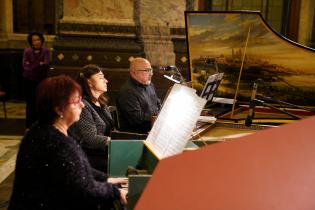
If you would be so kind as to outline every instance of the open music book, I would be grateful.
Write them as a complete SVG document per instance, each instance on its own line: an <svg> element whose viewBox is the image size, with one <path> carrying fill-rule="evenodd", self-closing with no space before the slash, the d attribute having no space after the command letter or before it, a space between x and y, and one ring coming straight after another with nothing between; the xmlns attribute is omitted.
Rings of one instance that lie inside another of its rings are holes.
<svg viewBox="0 0 315 210"><path fill-rule="evenodd" d="M177 154L182 152L189 139L198 119L203 108L207 100L201 98L196 94L196 90L179 84L175 84L172 88L170 93L165 101L163 106L145 142L149 148L151 148L157 157L161 159L170 156Z"/></svg>

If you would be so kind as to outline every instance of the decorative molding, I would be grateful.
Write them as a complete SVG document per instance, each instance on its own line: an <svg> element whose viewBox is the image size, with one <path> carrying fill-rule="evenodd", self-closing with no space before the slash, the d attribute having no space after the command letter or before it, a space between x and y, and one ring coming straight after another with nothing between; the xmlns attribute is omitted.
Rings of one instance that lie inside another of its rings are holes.
<svg viewBox="0 0 315 210"><path fill-rule="evenodd" d="M172 39L184 39L185 41L186 37L186 29L184 28L172 28L171 27L170 32Z"/></svg>
<svg viewBox="0 0 315 210"><path fill-rule="evenodd" d="M197 7L198 1L199 0L186 0L186 11L194 11L198 9Z"/></svg>
<svg viewBox="0 0 315 210"><path fill-rule="evenodd" d="M56 16L55 21L55 30L58 35L59 33L59 26L58 21L62 19L63 17L63 8L64 0L55 0L55 18Z"/></svg>
<svg viewBox="0 0 315 210"><path fill-rule="evenodd" d="M59 31L60 35L65 34L68 32L79 32L78 34L82 33L85 34L90 34L88 33L95 34L103 34L107 33L108 34L112 34L123 35L123 36L127 35L131 35L135 36L136 30L135 26L116 25L112 25L92 24L87 24L79 23L81 24L73 23L59 23Z"/></svg>
<svg viewBox="0 0 315 210"><path fill-rule="evenodd" d="M133 5L133 18L121 19L115 19L108 22L106 18L96 15L83 18L85 14L79 12L74 16L70 14L63 15L63 5L56 9L56 14L59 18L58 23L58 34L54 46L55 54L64 53L65 58L59 65L79 65L87 61L81 61L86 55L87 51L92 51L93 61L102 62L111 65L125 64L126 60L125 56L144 56L149 60L153 66L168 65L174 65L178 57L186 56L185 30L182 16L177 16L181 11L188 7L195 7L197 1L178 0L175 14L164 9L175 7L176 3L167 1L156 2L152 5L148 0L134 0ZM162 9L166 11L162 19L157 14L161 15L160 7L167 5ZM167 19L167 15L172 15L172 19ZM153 8L149 12L147 8ZM101 55L95 55L98 53L104 53ZM181 54L177 56L174 52ZM160 24L161 21L166 24ZM146 18L150 16L150 19Z"/></svg>
<svg viewBox="0 0 315 210"><path fill-rule="evenodd" d="M127 38L108 37L104 38L87 36L61 36L63 37L58 37L55 42L54 47L56 49L70 49L85 50L89 49L96 50L123 51L140 51L139 43L137 43L135 39Z"/></svg>

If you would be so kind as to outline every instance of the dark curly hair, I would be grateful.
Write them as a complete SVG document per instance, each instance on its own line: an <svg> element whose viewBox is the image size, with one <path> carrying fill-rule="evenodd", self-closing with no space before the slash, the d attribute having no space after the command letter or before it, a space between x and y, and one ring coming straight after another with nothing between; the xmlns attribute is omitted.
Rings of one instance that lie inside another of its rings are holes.
<svg viewBox="0 0 315 210"><path fill-rule="evenodd" d="M32 38L35 34L37 36L41 39L42 45L44 43L45 39L42 33L36 32L31 32L29 35L28 33L27 40L31 48L32 46Z"/></svg>
<svg viewBox="0 0 315 210"><path fill-rule="evenodd" d="M93 102L97 101L102 105L106 105L108 102L108 98L103 94L97 99L93 96L90 88L88 84L88 79L89 79L94 75L102 71L102 68L97 65L93 64L88 64L82 68L79 74L76 79L77 83L80 84L81 88L82 88L83 96L88 100Z"/></svg>

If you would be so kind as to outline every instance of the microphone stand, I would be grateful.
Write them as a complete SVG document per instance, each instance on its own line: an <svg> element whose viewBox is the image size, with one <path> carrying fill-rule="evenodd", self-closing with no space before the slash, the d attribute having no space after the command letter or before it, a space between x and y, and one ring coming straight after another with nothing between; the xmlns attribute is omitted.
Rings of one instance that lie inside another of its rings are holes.
<svg viewBox="0 0 315 210"><path fill-rule="evenodd" d="M282 113L286 114L290 116L294 119L296 120L301 119L301 117L286 111L282 109L276 107L270 104L258 99L253 99L255 100L251 100L250 105L250 110L253 110L248 113L253 112L253 113L250 117L250 113L248 116L245 121L245 125L248 127L250 127L252 123L252 120L254 116L254 109L256 105L262 105L276 110ZM252 105L252 109L251 107Z"/></svg>
<svg viewBox="0 0 315 210"><path fill-rule="evenodd" d="M190 82L186 82L185 78L182 75L179 70L175 65L170 65L172 66L168 66L164 68L163 69L163 70L168 71L176 70L175 71L175 73L170 76L166 75L164 75L164 77L176 83L181 84L186 86L190 85L188 83Z"/></svg>
<svg viewBox="0 0 315 210"><path fill-rule="evenodd" d="M170 65L172 66L161 67L160 70L166 71L170 71L175 70L175 73L170 76L169 76L165 74L163 76L168 79L175 83L187 86L187 87L191 87L191 80L190 82L186 82L185 78L182 75L178 69L175 65ZM165 98L167 98L173 86L173 85L168 88L166 93ZM161 106L163 107L165 100L166 99L164 99ZM174 78L177 77L179 78Z"/></svg>
<svg viewBox="0 0 315 210"><path fill-rule="evenodd" d="M259 94L258 96L263 99L265 100L272 101L276 102L276 103L285 105L296 108L311 112L313 112L314 114L315 110L310 108L298 105L293 104L286 102L276 99L275 99L271 97L264 96Z"/></svg>
<svg viewBox="0 0 315 210"><path fill-rule="evenodd" d="M255 107L258 105L262 105L271 108L280 112L288 115L294 119L301 119L301 117L284 110L274 106L262 100L258 99L256 99L257 88L258 88L257 82L254 82L253 86L253 90L252 93L249 107L249 111L247 117L245 121L245 125L248 127L251 126L255 113ZM292 104L268 97L263 96L261 95L257 95L260 97L266 100L278 102L276 103L280 104L289 105L296 108L305 109L303 110L314 112L314 110L309 110L304 107Z"/></svg>
<svg viewBox="0 0 315 210"><path fill-rule="evenodd" d="M251 126L252 122L252 118L253 119L255 114L254 110L256 105L256 103L255 99L258 87L258 84L255 82L254 81L252 93L250 101L248 114L246 120L245 119L245 124L247 127Z"/></svg>

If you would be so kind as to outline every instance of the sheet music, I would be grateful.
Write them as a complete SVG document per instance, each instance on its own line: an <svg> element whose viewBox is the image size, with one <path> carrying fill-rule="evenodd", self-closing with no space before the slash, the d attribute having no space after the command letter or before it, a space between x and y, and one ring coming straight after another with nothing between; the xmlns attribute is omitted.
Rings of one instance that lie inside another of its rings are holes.
<svg viewBox="0 0 315 210"><path fill-rule="evenodd" d="M215 93L221 80L222 80L224 73L215 73L217 74L210 75L207 80L202 91L200 95L200 97L205 98L208 100L212 100Z"/></svg>
<svg viewBox="0 0 315 210"><path fill-rule="evenodd" d="M172 89L163 106L147 138L146 143L148 143L155 153L160 158L164 158L182 152L189 139L200 114L206 102L206 100L196 95L196 90L179 84L175 84Z"/></svg>

